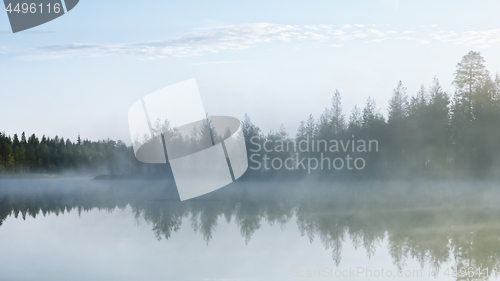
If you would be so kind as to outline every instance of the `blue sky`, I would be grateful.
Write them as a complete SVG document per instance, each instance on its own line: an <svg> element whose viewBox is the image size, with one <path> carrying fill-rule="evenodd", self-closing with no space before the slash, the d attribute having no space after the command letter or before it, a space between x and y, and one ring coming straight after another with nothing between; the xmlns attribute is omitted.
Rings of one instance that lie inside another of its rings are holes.
<svg viewBox="0 0 500 281"><path fill-rule="evenodd" d="M128 141L127 111L136 100L158 89L191 78L196 78L207 111L213 115L230 115L242 119L246 112L264 131L278 128L282 123L294 135L300 121L306 119L311 112L317 118L328 104L336 88L343 96L344 113L348 116L355 103L362 107L369 96L374 97L383 114L393 89L401 79L412 96L422 84L429 85L436 74L446 91L453 92L451 84L456 63L470 50L480 51L486 59L488 69L493 73L500 70L500 28L498 20L499 1L244 1L106 1L82 0L74 9L62 17L24 32L12 34L6 13L0 13L0 118L0 130L10 134L22 132L63 136L74 140L78 134L90 139L112 138Z"/></svg>

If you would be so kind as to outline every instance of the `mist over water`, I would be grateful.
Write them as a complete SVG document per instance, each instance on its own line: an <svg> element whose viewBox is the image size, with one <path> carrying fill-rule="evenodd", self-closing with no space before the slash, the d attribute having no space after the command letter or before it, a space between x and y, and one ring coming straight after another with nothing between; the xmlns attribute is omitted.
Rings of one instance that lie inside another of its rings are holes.
<svg viewBox="0 0 500 281"><path fill-rule="evenodd" d="M423 278L428 279L429 270L440 269L438 279L458 279L444 275L445 270L454 266L492 269L500 264L500 212L496 199L500 193L494 183L474 181L466 182L386 182L250 181L238 182L206 195L180 203L174 182L162 180L97 180L66 178L45 179L0 179L0 260L3 269L0 273L1 280L30 280L36 274L38 280L78 280L134 280L148 276L147 280L163 280L168 277L180 280L194 280L200 278L226 279L295 280L298 274L326 270L340 271L358 267L374 270L410 271L422 270ZM371 278L362 274L358 278ZM413 276L408 279L422 280ZM31 271L23 270L27 265Z"/></svg>

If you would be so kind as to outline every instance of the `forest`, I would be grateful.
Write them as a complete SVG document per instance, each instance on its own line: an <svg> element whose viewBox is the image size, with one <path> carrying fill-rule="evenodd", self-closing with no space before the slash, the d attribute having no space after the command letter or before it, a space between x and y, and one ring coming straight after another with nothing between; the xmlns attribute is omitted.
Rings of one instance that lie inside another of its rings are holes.
<svg viewBox="0 0 500 281"><path fill-rule="evenodd" d="M321 177L332 176L349 179L375 178L380 179L401 179L422 178L439 179L472 178L476 179L497 178L500 173L500 129L500 75L491 75L484 65L485 60L479 52L469 51L457 65L453 83L454 93L444 92L437 76L428 87L422 85L415 95L409 95L405 86L399 81L390 98L387 117L383 115L373 99L369 97L364 106L356 106L347 117L342 110L341 94L336 90L329 105L317 119L312 115L300 124L298 132L291 136L282 125L279 130L263 133L247 114L241 123L249 156L256 150L255 142L261 145L267 142L276 144L278 140L285 141L349 139L377 140L381 148L361 155L366 162L364 170L317 170L312 174ZM92 141L78 137L76 142L56 136L52 138L44 136L27 135L23 132L20 136L16 134L9 136L4 133L0 134L0 174L57 173L70 172L121 175L171 174L167 165L141 163L135 159L133 149L121 141L106 140ZM244 178L290 178L308 175L307 171L281 169L277 170L262 168L249 169ZM285 160L293 153L274 150L267 157ZM320 157L319 152L308 151L300 154L306 157ZM357 150L351 156L356 158Z"/></svg>

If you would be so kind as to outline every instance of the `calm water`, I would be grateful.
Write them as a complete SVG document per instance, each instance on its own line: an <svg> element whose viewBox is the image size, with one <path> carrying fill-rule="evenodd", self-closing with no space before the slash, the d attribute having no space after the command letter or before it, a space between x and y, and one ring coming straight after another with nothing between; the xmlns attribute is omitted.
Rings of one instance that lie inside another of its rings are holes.
<svg viewBox="0 0 500 281"><path fill-rule="evenodd" d="M86 179L52 179L14 180L2 179L0 185L0 280L326 280L335 278L349 280L386 280L389 274L393 280L483 280L496 269L500 270L500 209L498 205L500 186L492 183L447 183L443 182L409 183L400 182L382 183L268 182L236 183L210 194L185 202L180 202L174 185L164 181L97 181ZM468 276L453 276L453 267L467 271ZM440 269L437 278L428 276ZM490 275L490 280L499 279Z"/></svg>

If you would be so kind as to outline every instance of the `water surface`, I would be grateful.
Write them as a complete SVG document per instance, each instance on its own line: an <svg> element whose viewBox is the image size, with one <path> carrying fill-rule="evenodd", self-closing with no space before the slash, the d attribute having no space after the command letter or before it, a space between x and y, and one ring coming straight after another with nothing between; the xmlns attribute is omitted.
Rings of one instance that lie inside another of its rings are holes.
<svg viewBox="0 0 500 281"><path fill-rule="evenodd" d="M384 280L389 275L410 280L435 279L429 275L437 273L437 280L483 280L500 266L500 211L498 207L499 189L496 184L485 182L427 182L423 183L387 182L238 182L202 197L180 202L173 183L161 180L135 181L60 178L56 179L0 179L0 280L323 280L337 278L348 280ZM468 272L468 276L452 276L454 266Z"/></svg>

